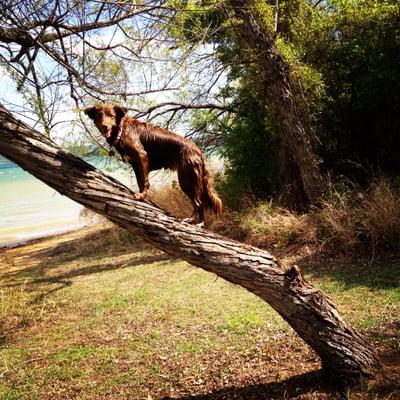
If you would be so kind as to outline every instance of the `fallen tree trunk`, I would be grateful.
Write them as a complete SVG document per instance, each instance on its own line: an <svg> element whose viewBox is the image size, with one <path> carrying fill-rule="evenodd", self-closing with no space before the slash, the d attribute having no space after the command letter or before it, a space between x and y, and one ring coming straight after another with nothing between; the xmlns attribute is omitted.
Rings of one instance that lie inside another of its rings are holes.
<svg viewBox="0 0 400 400"><path fill-rule="evenodd" d="M231 240L201 228L184 223L166 214L161 210L149 204L134 200L130 190L114 179L105 175L79 158L67 153L50 140L15 118L0 105L0 153L58 191L95 212L103 215L115 223L135 233L158 248L243 287L269 303L318 354L322 361L324 368L343 383L348 383L363 376L373 376L380 363L374 348L358 333L344 322L332 302L321 292L305 281L297 266L286 271L274 257L267 252L254 247Z"/></svg>

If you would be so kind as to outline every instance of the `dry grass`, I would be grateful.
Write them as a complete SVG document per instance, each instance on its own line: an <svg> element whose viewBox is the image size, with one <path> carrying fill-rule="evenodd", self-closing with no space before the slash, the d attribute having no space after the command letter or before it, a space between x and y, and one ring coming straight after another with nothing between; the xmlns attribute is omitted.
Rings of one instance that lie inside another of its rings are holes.
<svg viewBox="0 0 400 400"><path fill-rule="evenodd" d="M392 187L387 180L382 179L370 187L367 191L356 190L332 191L330 198L324 201L321 208L308 215L309 224L315 228L315 242L326 244L329 248L338 248L344 250L349 250L365 246L373 248L400 250L400 190Z"/></svg>
<svg viewBox="0 0 400 400"><path fill-rule="evenodd" d="M181 190L177 182L173 181L171 185L167 185L156 191L150 192L149 199L159 207L174 216L181 219L190 217L193 211L193 208L189 200ZM222 215L220 218L216 218L212 213L206 211L205 220L205 224L207 228L221 234L237 240L243 241L247 239L248 234L244 228L239 224L239 214L225 207Z"/></svg>
<svg viewBox="0 0 400 400"><path fill-rule="evenodd" d="M259 247L270 248L279 248L294 244L309 245L322 252L339 251L346 252L368 248L374 253L388 250L393 251L400 250L400 190L391 186L387 180L381 179L375 183L367 190L359 190L353 187L332 188L319 208L315 208L306 214L298 214L274 205L270 202L257 202L253 199L247 198L242 201L242 211L236 211L225 209L222 218L217 219L211 214L206 215L206 225L209 229L237 240L244 241ZM192 209L191 204L176 183L151 194L151 200L160 207L178 218L183 218L191 215Z"/></svg>
<svg viewBox="0 0 400 400"><path fill-rule="evenodd" d="M156 205L174 216L178 218L185 218L190 217L193 211L190 201L187 197L181 190L178 183L176 181L172 181L171 185L166 185L156 191L150 191L149 196L150 200L154 202Z"/></svg>
<svg viewBox="0 0 400 400"><path fill-rule="evenodd" d="M278 207L274 207L271 202L261 202L254 207L249 209L241 214L240 223L241 227L247 232L248 236L247 240L253 244L260 247L264 247L286 245L300 240L306 241L307 230L308 226L305 220L305 216L295 214L285 209Z"/></svg>
<svg viewBox="0 0 400 400"><path fill-rule="evenodd" d="M367 190L362 191L355 188L332 189L320 206L305 214L298 214L282 208L275 206L270 202L260 202L244 208L241 212L237 213L229 223L237 223L243 237L247 242L260 247L282 247L294 244L300 244L313 246L320 251L336 251L349 252L355 250L371 249L372 252L395 251L400 250L400 190L392 187L388 181L382 179L374 184Z"/></svg>

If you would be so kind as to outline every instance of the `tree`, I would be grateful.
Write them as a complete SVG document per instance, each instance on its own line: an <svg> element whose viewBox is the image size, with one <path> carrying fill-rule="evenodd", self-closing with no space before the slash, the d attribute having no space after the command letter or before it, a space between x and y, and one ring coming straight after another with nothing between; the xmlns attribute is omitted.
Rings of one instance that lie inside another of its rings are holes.
<svg viewBox="0 0 400 400"><path fill-rule="evenodd" d="M199 32L210 32L206 39L215 49L215 56L227 67L226 82L219 93L235 112L213 121L207 114L196 120L199 127L206 126L205 133L212 128L221 133L224 151L230 163L228 188L234 193L249 189L257 198L280 199L283 204L298 209L304 190L298 163L304 163L304 173L319 176L319 168L333 178L346 176L358 182L368 183L368 173L376 170L394 175L399 173L399 96L399 16L397 3L393 0L356 2L340 1L280 0L279 5L279 17L276 31L276 1L180 2L174 2L184 8L184 12L177 14L174 32L190 42L201 36ZM290 121L288 108L276 101L283 98L290 100L298 130L290 134ZM305 149L305 159L300 153L300 149ZM280 95L287 89L290 96ZM298 135L300 144L293 143Z"/></svg>
<svg viewBox="0 0 400 400"><path fill-rule="evenodd" d="M254 1L252 7L232 6L231 14L239 15L237 21L243 21L242 14L252 12L256 22L266 32L273 33L274 44L289 67L289 82L306 131L312 139L314 151L319 157L321 169L333 178L346 176L357 183L367 184L376 171L393 176L399 172L399 132L400 127L399 68L400 43L399 39L399 15L397 3L391 0L377 2L368 0L361 3L350 1L311 2L307 0L280 1L278 32L273 32L271 18L271 2ZM276 143L276 136L281 137L281 131L274 126L274 113L268 110L262 114L265 103L261 83L262 77L267 75L258 74L253 70L267 59L268 52L253 51L253 57L246 57L247 43L242 34L231 34L224 40L233 42L241 40L242 47L226 47L220 50L226 57L237 52L250 66L242 62L241 69L234 78L241 78L241 90L234 92L236 103L240 104L232 134L228 130L228 139L235 138L239 149L254 142L262 135L270 139L269 148L280 149L280 142ZM241 157L244 152L238 152L232 156L239 167L248 167L235 172L246 179L252 163ZM286 169L284 162L267 159L270 174L264 173L270 179ZM246 137L241 135L246 128L249 133ZM254 156L256 160L262 161L261 157ZM235 32L240 31L235 23ZM254 106L246 106L246 101ZM265 129L261 133L262 123ZM247 142L241 141L242 136ZM232 63L232 56L228 60Z"/></svg>
<svg viewBox="0 0 400 400"><path fill-rule="evenodd" d="M400 171L400 137L398 133L400 129L400 71L399 67L400 59L400 15L397 2L390 0L376 1L368 0L361 3L350 1L329 1L329 10L325 9L328 5L315 10L312 22L297 30L296 39L297 46L303 49L303 61L322 73L326 94L321 101L323 110L319 119L320 154L326 167L333 171L335 175L343 174L355 181L365 183L368 172L375 170L392 175L398 175Z"/></svg>
<svg viewBox="0 0 400 400"><path fill-rule="evenodd" d="M296 265L286 271L274 257L267 252L223 237L198 227L181 222L150 204L134 200L132 192L113 178L106 176L84 161L65 152L53 142L14 117L1 105L0 110L0 153L21 166L56 190L123 227L135 233L158 248L243 287L269 303L318 354L326 371L341 382L347 384L366 376L373 376L380 364L378 357L373 347L358 333L344 322L332 302L322 293L305 280Z"/></svg>
<svg viewBox="0 0 400 400"><path fill-rule="evenodd" d="M266 83L276 116L280 134L280 138L290 157L298 169L304 193L309 203L317 203L324 190L324 179L319 168L318 160L311 146L309 127L307 123L309 116L305 116L301 113L293 92L291 79L289 73L289 67L283 58L275 44L275 37L274 33L258 22L253 9L254 5L253 1L243 0L230 0L226 3L232 7L236 16L241 22L238 28L239 34L250 47L257 61L258 66Z"/></svg>
<svg viewBox="0 0 400 400"><path fill-rule="evenodd" d="M34 1L5 0L0 7L0 34L1 52L0 59L1 65L17 83L17 88L27 99L48 137L54 125L53 121L61 100L67 89L76 106L90 89L92 96L122 94L122 88L107 84L88 71L96 71L106 55L121 50L122 45L101 44L96 39L97 29L117 26L128 19L154 9L152 5L139 7L132 3L82 2L78 1L74 4L68 1L60 0L39 3ZM94 62L90 62L90 52L95 49L100 57Z"/></svg>
<svg viewBox="0 0 400 400"><path fill-rule="evenodd" d="M298 209L302 199L316 198L325 185L320 169L334 176L346 173L343 164L370 166L394 174L399 171L398 155L399 99L398 93L399 15L395 0L374 1L367 0L360 4L348 1L280 0L277 30L275 1L214 1L147 0L139 4L130 2L52 0L48 2L5 0L0 5L0 69L14 79L25 103L48 136L60 127L62 111L69 110L75 124L77 110L96 101L124 102L138 117L157 119L157 123L184 131L208 146L216 146L231 159L230 177L241 179L257 196L279 198L287 191L295 199L288 204ZM7 95L2 102L11 111L23 112Z"/></svg>
<svg viewBox="0 0 400 400"><path fill-rule="evenodd" d="M166 116L166 124L188 109L211 109L218 113L227 111L225 103L214 103L211 93L218 76L202 88L202 81L190 93L190 102L178 101L164 98L157 103L147 102L147 110L137 108L132 98L144 93L165 93L174 88L174 74L146 85L143 92L138 86L133 89L126 84L126 78L137 71L138 60L143 61L139 68L153 68L154 54L160 55L160 47L174 55L177 70L180 63L191 59L195 45L190 43L178 49L179 41L169 35L168 22L173 20L179 10L165 1L148 1L139 6L132 2L82 1L55 0L44 4L30 1L9 0L1 3L0 26L1 63L16 80L21 91L30 88L34 107L45 132L53 131L57 104L63 101L67 92L77 108L88 101L99 100L127 101L138 115ZM14 117L2 107L0 114L0 152L57 190L124 227L135 232L157 247L242 286L269 302L295 330L320 356L325 369L344 382L363 376L373 375L380 362L373 348L355 331L346 325L329 299L304 280L298 268L293 267L286 272L269 253L221 237L195 227L183 224L150 205L134 201L130 191L117 182L101 174L81 160L73 157ZM290 156L298 167L306 196L311 201L318 199L323 183L316 158L313 152L307 126L295 97L287 65L278 49L272 32L263 26L259 16L246 1L230 0L231 10L239 21L238 29L239 35L253 53L254 63L268 87L274 103L282 138ZM204 47L195 57L199 62L212 59ZM220 26L209 25L207 33L220 32ZM104 39L121 35L125 40ZM200 41L204 40L204 31L199 29ZM98 35L99 29L103 29L103 35ZM157 47L157 53L151 53Z"/></svg>
<svg viewBox="0 0 400 400"><path fill-rule="evenodd" d="M198 122L198 127L212 125L222 132L224 150L231 162L230 176L249 185L249 189L256 195L281 197L284 192L288 193L286 202L299 209L311 203L317 203L325 188L325 180L320 170L319 159L313 149L314 131L311 123L310 108L304 99L303 80L297 81L292 62L288 61L287 53L282 55L282 42L288 48L285 32L276 32L277 16L276 10L277 2L251 1L233 1L217 2L212 0L204 2L175 0L173 4L182 8L183 12L176 15L172 34L189 43L204 40L214 46L215 55L226 68L227 82L218 94L234 109L234 115L229 115L224 119L210 120L208 115ZM290 16L299 3L304 4L307 0L300 0L292 7L284 0L282 9L286 20L285 24L289 25Z"/></svg>
<svg viewBox="0 0 400 400"><path fill-rule="evenodd" d="M7 0L0 4L0 66L16 83L18 91L24 96L31 115L33 113L47 136L60 124L58 116L65 110L78 110L95 101L112 101L126 104L138 117L161 118L167 126L191 109L207 109L217 113L226 111L223 103L214 104L208 94L214 84L205 84L205 77L200 72L215 67L207 60L202 60L205 54L196 54L193 47L180 48L168 32L168 24L177 12L164 0L148 0L139 4L129 1L112 2L104 0L75 1L67 0L54 0L47 2ZM3 102L8 108L18 112L26 112L4 98ZM191 86L196 89L187 90Z"/></svg>

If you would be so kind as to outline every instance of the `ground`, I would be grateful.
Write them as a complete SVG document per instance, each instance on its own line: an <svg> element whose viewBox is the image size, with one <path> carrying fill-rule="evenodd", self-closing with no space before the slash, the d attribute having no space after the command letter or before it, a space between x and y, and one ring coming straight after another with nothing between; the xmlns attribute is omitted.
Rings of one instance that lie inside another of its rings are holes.
<svg viewBox="0 0 400 400"><path fill-rule="evenodd" d="M321 375L319 358L267 304L248 292L187 263L170 257L129 234L109 226L98 225L80 231L33 242L18 248L0 250L0 345L0 399L288 399L336 399L344 397ZM350 263L342 261L324 262L304 259L299 262L306 278L332 298L347 321L374 343L385 365L382 376L344 394L350 399L400 399L400 263L396 260Z"/></svg>

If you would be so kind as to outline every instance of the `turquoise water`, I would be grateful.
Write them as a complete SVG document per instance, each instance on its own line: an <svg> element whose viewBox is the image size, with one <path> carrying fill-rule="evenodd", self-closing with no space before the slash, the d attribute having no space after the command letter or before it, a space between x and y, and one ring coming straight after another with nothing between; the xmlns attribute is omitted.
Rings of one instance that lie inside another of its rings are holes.
<svg viewBox="0 0 400 400"><path fill-rule="evenodd" d="M22 242L34 238L76 229L88 223L81 215L83 207L72 200L60 194L16 165L2 158L0 162L0 247ZM128 186L133 187L132 177L129 171L113 168L113 172L107 172L110 165L100 160L92 160L92 164L118 179Z"/></svg>
<svg viewBox="0 0 400 400"><path fill-rule="evenodd" d="M83 206L62 195L19 167L0 156L0 248L24 242L30 239L73 230L88 224L88 220L82 217ZM112 176L133 190L137 191L136 180L132 171L127 164L117 163L114 158L104 157L97 157L87 161L107 174ZM150 174L150 181L153 189L169 183L172 179L176 179L175 175L164 171L157 171Z"/></svg>
<svg viewBox="0 0 400 400"><path fill-rule="evenodd" d="M88 220L82 217L83 206L64 196L12 163L0 156L0 248L6 246L17 244L36 237L42 237L53 234L73 230L88 224ZM132 171L127 164L117 162L115 158L105 157L96 157L88 160L92 165L117 179L133 190L137 191L136 180ZM156 189L177 179L176 173L161 171L155 171L150 174L151 189ZM213 170L222 170L222 164L220 159L216 158L211 162Z"/></svg>

